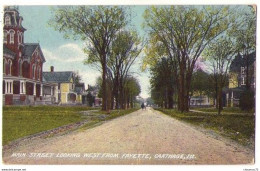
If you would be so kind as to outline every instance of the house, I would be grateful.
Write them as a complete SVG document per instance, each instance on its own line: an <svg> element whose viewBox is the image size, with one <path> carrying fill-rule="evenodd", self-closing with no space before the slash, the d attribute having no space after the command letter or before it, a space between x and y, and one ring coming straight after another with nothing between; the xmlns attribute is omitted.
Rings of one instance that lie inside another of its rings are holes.
<svg viewBox="0 0 260 171"><path fill-rule="evenodd" d="M86 90L87 96L87 103L89 106L100 107L102 104L102 98L98 97L99 89L99 87L98 86L94 86L88 85L88 89ZM93 101L93 103L89 104L89 103Z"/></svg>
<svg viewBox="0 0 260 171"><path fill-rule="evenodd" d="M75 72L71 71L54 71L54 67L52 65L50 68L50 72L43 72L43 82L55 85L55 89L54 93L55 99L55 103L62 104L82 104L82 96L83 96L85 92L85 88L84 83L76 83L75 74L76 76ZM47 93L48 89L45 89L47 95Z"/></svg>
<svg viewBox="0 0 260 171"><path fill-rule="evenodd" d="M246 81L248 78L248 84L250 89L255 92L256 84L256 52L252 52L246 57L239 54L235 57L231 63L230 67L229 76L229 84L228 88L224 89L225 97L225 106L231 106L229 107L237 106L239 105L239 101L241 93L246 90ZM248 74L246 73L248 70Z"/></svg>
<svg viewBox="0 0 260 171"><path fill-rule="evenodd" d="M85 84L83 83L76 83L75 88L75 92L77 93L77 97L76 102L79 103L86 104L87 100L87 93L85 89Z"/></svg>
<svg viewBox="0 0 260 171"><path fill-rule="evenodd" d="M12 105L35 104L41 101L45 101L52 100L53 95L54 91L51 91L49 99L45 99L44 97L43 86L51 90L54 88L53 84L44 83L42 77L42 71L43 65L46 61L41 49L40 45L37 43L24 43L24 33L26 30L22 25L23 18L19 14L18 10L13 7L6 7L4 10L4 26L3 30L4 34L3 49L3 105Z"/></svg>

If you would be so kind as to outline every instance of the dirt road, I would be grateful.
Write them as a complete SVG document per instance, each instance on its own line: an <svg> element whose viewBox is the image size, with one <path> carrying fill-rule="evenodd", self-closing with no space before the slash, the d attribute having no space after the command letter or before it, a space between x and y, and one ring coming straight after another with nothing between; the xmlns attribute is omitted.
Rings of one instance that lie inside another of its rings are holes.
<svg viewBox="0 0 260 171"><path fill-rule="evenodd" d="M24 145L5 151L3 155L3 159L6 164L85 164L251 164L254 160L254 153L253 151L230 141L197 128L186 123L177 120L149 108L145 110L139 110L133 113L107 122L99 126L90 129L75 131L66 135L36 140Z"/></svg>

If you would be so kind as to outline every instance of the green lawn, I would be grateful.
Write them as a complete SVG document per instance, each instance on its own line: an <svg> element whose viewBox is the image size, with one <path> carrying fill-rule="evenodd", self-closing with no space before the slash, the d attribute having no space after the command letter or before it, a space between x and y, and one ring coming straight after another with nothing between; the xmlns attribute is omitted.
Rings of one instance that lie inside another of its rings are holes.
<svg viewBox="0 0 260 171"><path fill-rule="evenodd" d="M202 113L190 112L182 113L176 110L172 109L156 109L170 116L190 123L199 126L209 129L214 130L214 131L230 138L244 145L248 145L252 147L255 134L255 117L254 115L249 113L250 114L242 116L240 115L227 115L229 114L222 115L218 115L206 114Z"/></svg>
<svg viewBox="0 0 260 171"><path fill-rule="evenodd" d="M93 109L82 106L24 106L3 106L3 131L2 138L3 145L7 144L11 141L15 140L19 138L55 128L72 123L75 123L79 121L86 120L86 116L83 115L79 112ZM138 109L131 109L123 111L112 111L109 115L105 120L111 119L122 115L130 113ZM103 120L95 118L92 123L94 124ZM103 112L99 111L93 113L99 114Z"/></svg>
<svg viewBox="0 0 260 171"><path fill-rule="evenodd" d="M253 110L251 111L242 111L240 108L236 107L224 107L222 113L228 113L226 114L231 113L238 113L236 114L243 113L247 113L251 114L255 112ZM216 112L217 114L218 110L214 107L210 108L192 108L192 110L196 110L206 112Z"/></svg>

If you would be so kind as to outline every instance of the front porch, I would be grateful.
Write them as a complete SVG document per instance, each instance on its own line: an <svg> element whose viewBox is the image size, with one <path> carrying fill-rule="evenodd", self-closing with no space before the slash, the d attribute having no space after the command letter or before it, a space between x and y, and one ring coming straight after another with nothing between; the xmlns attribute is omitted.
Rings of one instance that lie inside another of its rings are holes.
<svg viewBox="0 0 260 171"><path fill-rule="evenodd" d="M56 101L54 95L55 91L55 85L48 84L42 83L44 82L29 79L12 77L6 78L4 76L3 83L3 104L6 105L28 105L47 104L51 104ZM49 93L43 90L46 88L50 88L50 92Z"/></svg>

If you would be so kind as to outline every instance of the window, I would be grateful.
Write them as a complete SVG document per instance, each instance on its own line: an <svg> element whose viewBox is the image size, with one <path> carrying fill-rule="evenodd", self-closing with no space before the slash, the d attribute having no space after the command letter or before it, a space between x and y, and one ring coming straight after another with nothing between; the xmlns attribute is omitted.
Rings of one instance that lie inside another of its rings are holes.
<svg viewBox="0 0 260 171"><path fill-rule="evenodd" d="M20 42L20 34L18 30L17 35L18 45Z"/></svg>
<svg viewBox="0 0 260 171"><path fill-rule="evenodd" d="M20 33L20 43L23 43L23 33Z"/></svg>
<svg viewBox="0 0 260 171"><path fill-rule="evenodd" d="M14 35L15 33L12 29L10 32L10 43L13 44L14 42Z"/></svg>
<svg viewBox="0 0 260 171"><path fill-rule="evenodd" d="M12 62L9 58L8 67L8 73L6 74L11 75L12 67Z"/></svg>
<svg viewBox="0 0 260 171"><path fill-rule="evenodd" d="M38 69L38 73L37 76L38 80L40 80L41 70L40 66Z"/></svg>
<svg viewBox="0 0 260 171"><path fill-rule="evenodd" d="M7 73L6 72L6 59L3 59L3 74Z"/></svg>
<svg viewBox="0 0 260 171"><path fill-rule="evenodd" d="M241 81L241 85L245 85L245 77L242 77Z"/></svg>
<svg viewBox="0 0 260 171"><path fill-rule="evenodd" d="M7 43L7 35L8 35L7 31L4 31L4 43Z"/></svg>
<svg viewBox="0 0 260 171"><path fill-rule="evenodd" d="M35 65L32 66L32 71L33 73L32 74L34 80L35 78Z"/></svg>
<svg viewBox="0 0 260 171"><path fill-rule="evenodd" d="M11 19L9 15L8 14L5 18L5 25L11 25Z"/></svg>
<svg viewBox="0 0 260 171"><path fill-rule="evenodd" d="M244 75L245 73L245 67L241 67L241 74Z"/></svg>
<svg viewBox="0 0 260 171"><path fill-rule="evenodd" d="M19 76L22 76L22 66L23 62L20 58L19 63Z"/></svg>

